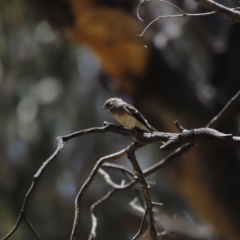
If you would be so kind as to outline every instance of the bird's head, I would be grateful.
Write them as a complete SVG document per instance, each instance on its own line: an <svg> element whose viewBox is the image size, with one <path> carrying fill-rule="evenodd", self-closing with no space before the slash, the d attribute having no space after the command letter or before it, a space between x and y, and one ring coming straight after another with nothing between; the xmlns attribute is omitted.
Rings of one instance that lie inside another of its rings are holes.
<svg viewBox="0 0 240 240"><path fill-rule="evenodd" d="M105 110L111 111L112 108L118 104L116 103L123 101L121 99L115 98L108 98L110 99L106 100L102 108L103 109L107 109Z"/></svg>

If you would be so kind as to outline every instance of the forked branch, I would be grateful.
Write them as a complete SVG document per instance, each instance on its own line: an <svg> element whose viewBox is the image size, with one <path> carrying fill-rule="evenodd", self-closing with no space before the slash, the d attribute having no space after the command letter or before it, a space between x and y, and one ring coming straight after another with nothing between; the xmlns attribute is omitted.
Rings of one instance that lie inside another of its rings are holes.
<svg viewBox="0 0 240 240"><path fill-rule="evenodd" d="M75 215L71 239L76 239L77 230L79 226L81 201L83 196L101 167L105 168L108 167L114 168L124 172L130 176L132 176L132 172L124 167L114 164L103 164L107 161L115 160L127 155L134 168L136 178L127 183L122 182L122 185L114 185L113 182L109 181L110 177L105 176L106 181L114 188L108 194L97 202L93 208L105 201L116 192L125 190L133 186L137 183L140 183L144 194L147 211L146 213L149 218L152 239L156 239L152 213L151 209L155 204L150 199L148 186L145 178L160 169L173 160L177 158L187 151L199 141L209 141L231 147L240 147L240 137L234 136L231 134L225 134L211 128L212 126L216 127L220 123L228 116L239 109L240 105L240 90L227 104L220 113L213 118L209 123L206 128L202 128L189 130L184 129L177 121L176 125L180 133L166 133L156 132L152 134L148 133L141 133L135 130L113 125L105 122L103 127L92 128L76 132L65 136L57 137L57 147L53 154L45 161L34 176L32 183L26 195L17 221L13 228L2 240L9 239L19 227L21 222L25 221L32 232L37 239L41 239L38 234L29 221L26 216L26 211L32 196L37 186L39 180L43 175L47 168L60 153L64 147L64 145L68 140L91 133L97 133L112 132L129 137L135 140L135 142L122 150L118 152L104 157L99 160L94 167L88 178L83 185L76 198L75 205ZM148 144L162 141L166 142L161 147L162 150L177 149L172 153L149 168L142 171L137 162L135 155L136 150ZM93 238L96 234L96 219L94 214L93 221L94 225L91 232Z"/></svg>

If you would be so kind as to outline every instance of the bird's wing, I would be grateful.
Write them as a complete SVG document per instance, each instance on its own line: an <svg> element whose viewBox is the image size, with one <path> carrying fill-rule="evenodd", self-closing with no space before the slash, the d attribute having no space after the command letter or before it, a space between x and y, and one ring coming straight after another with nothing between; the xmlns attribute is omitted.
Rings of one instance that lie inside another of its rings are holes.
<svg viewBox="0 0 240 240"><path fill-rule="evenodd" d="M151 126L148 122L138 110L132 106L127 104L124 104L124 109L132 115L140 122L145 126L147 127L150 132L156 131L157 133L157 130L152 127Z"/></svg>

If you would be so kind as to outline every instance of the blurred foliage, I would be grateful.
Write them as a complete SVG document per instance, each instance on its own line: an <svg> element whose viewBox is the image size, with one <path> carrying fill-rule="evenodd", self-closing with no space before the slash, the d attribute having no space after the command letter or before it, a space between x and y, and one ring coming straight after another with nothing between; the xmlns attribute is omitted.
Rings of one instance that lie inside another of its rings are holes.
<svg viewBox="0 0 240 240"><path fill-rule="evenodd" d="M26 192L31 182L31 178L41 164L53 151L56 145L55 140L56 136L66 134L83 128L101 125L104 114L99 111L101 104L105 99L104 92L96 80L99 69L99 63L92 55L84 49L73 45L59 33L53 31L47 22L38 18L22 1L1 1L0 50L0 115L1 121L0 130L1 134L0 147L1 164L0 177L1 199L0 203L1 217L0 235L3 236L14 225ZM49 169L41 181L35 194L35 198L28 213L31 220L43 238L54 239L66 239L70 232L74 211L74 199L78 189L85 179L94 163L104 152L111 136L103 142L99 136L90 136L67 145L65 150L55 163L55 166ZM29 231L21 227L14 238L19 240L29 238ZM98 192L94 194L98 196L104 193L104 189L97 186ZM84 224L89 228L89 220ZM95 96L92 100L90 96Z"/></svg>
<svg viewBox="0 0 240 240"><path fill-rule="evenodd" d="M0 1L0 95L0 166L0 218L2 223L0 227L0 237L4 236L14 225L33 176L44 160L50 156L56 147L55 136L66 134L89 127L100 126L104 120L112 121L111 117L105 112L101 111L101 107L106 98L112 96L103 87L98 80L100 69L100 63L93 54L84 48L74 45L63 33L54 31L46 21L41 19L31 8L22 1L14 0ZM88 136L69 142L62 153L49 168L41 179L27 214L30 221L43 239L67 239L71 231L74 213L74 200L79 188L87 177L95 162L102 156L117 151L131 142L122 137L111 134ZM99 239L111 238L118 239L125 239L128 234L133 234L125 222L124 217L130 210L128 203L133 195L134 191L127 193L119 194L122 198L117 197L105 204L99 212ZM105 194L108 188L99 177L84 198L82 220L83 238L86 238L91 226L89 211L89 205ZM31 234L23 223L11 239L32 239ZM122 230L127 228L130 232Z"/></svg>

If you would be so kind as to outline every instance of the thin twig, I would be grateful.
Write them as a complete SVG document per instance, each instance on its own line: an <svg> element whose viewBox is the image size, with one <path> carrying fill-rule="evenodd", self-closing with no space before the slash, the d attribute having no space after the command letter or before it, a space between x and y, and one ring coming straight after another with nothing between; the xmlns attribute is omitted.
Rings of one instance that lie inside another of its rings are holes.
<svg viewBox="0 0 240 240"><path fill-rule="evenodd" d="M111 178L109 174L101 168L98 170L98 172L104 179L106 183L115 189L117 189L121 188L123 184L120 185L115 183Z"/></svg>
<svg viewBox="0 0 240 240"><path fill-rule="evenodd" d="M103 168L111 168L117 170L119 170L126 173L126 174L132 176L130 177L134 177L134 173L130 170L122 165L110 163L104 163L102 167Z"/></svg>
<svg viewBox="0 0 240 240"><path fill-rule="evenodd" d="M153 206L163 206L163 203L156 202L152 202Z"/></svg>
<svg viewBox="0 0 240 240"><path fill-rule="evenodd" d="M185 130L180 124L178 120L177 120L175 121L174 122L174 123L177 128L180 132L183 132Z"/></svg>
<svg viewBox="0 0 240 240"><path fill-rule="evenodd" d="M24 217L24 220L25 222L31 230L37 239L41 240L40 236L39 235L36 230L35 230L33 226L28 219Z"/></svg>
<svg viewBox="0 0 240 240"><path fill-rule="evenodd" d="M14 233L18 228L20 224L23 219L22 216L22 211L19 216L15 225L9 233L3 238L1 239L4 240L9 239Z"/></svg>
<svg viewBox="0 0 240 240"><path fill-rule="evenodd" d="M135 240L142 234L143 230L144 221L145 221L148 209L147 207L144 212L144 215L143 215L139 229L135 236L131 239L134 240Z"/></svg>
<svg viewBox="0 0 240 240"><path fill-rule="evenodd" d="M142 213L146 212L145 211L144 208L144 204L143 206L141 202L140 201L141 205L141 206L136 203L139 201L138 197L135 197L129 204L132 208Z"/></svg>
<svg viewBox="0 0 240 240"><path fill-rule="evenodd" d="M155 22L162 18L170 18L187 17L199 17L211 15L216 13L217 12L213 11L205 13L198 13L192 14L184 12L183 10L174 4L163 0L158 0L158 2L166 4L171 6L178 10L182 14L170 15L161 15L152 20L144 29L142 33L138 36L142 37L150 26ZM137 16L140 21L143 22L143 20L140 15L139 11L142 4L146 2L150 2L153 0L140 0L137 9Z"/></svg>
<svg viewBox="0 0 240 240"><path fill-rule="evenodd" d="M137 36L142 37L143 37L143 36L147 30L152 24L160 19L167 18L171 18L188 17L201 17L208 16L216 13L214 12L209 12L205 13L188 14L188 13L183 14L167 15L160 15L151 21L144 29L140 35Z"/></svg>
<svg viewBox="0 0 240 240"><path fill-rule="evenodd" d="M118 189L112 189L112 190L107 193L107 194L91 205L91 210L92 226L91 230L88 240L91 240L95 238L96 236L97 220L95 213L97 207L113 195L117 190Z"/></svg>
<svg viewBox="0 0 240 240"><path fill-rule="evenodd" d="M206 7L207 8L212 10L227 18L233 22L240 22L240 12L235 10L237 8L229 8L223 5L212 0L196 0L194 1L201 5Z"/></svg>
<svg viewBox="0 0 240 240"><path fill-rule="evenodd" d="M214 117L212 119L207 125L206 127L209 127L216 128L216 126L220 124L220 122L224 121L225 118L230 115L232 111L237 108L240 104L240 91L238 91L236 95L229 100L229 101L221 111Z"/></svg>
<svg viewBox="0 0 240 240"><path fill-rule="evenodd" d="M136 12L137 16L137 17L140 21L141 22L145 21L140 17L139 11L141 6L144 2L145 2L147 1L141 0L140 0L138 4Z"/></svg>

